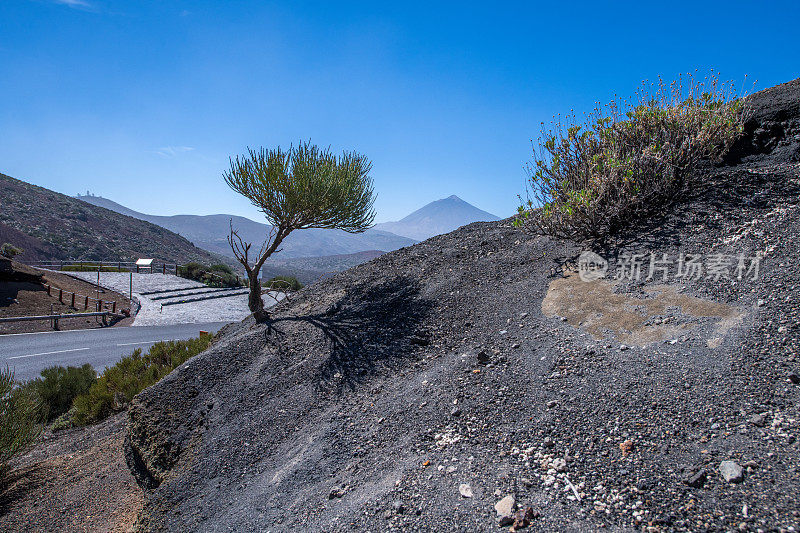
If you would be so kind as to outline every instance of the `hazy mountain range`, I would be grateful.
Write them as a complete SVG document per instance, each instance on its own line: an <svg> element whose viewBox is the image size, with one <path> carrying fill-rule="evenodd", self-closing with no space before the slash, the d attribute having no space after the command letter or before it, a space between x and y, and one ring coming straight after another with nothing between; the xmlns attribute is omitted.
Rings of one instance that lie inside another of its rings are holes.
<svg viewBox="0 0 800 533"><path fill-rule="evenodd" d="M442 233L446 233L471 222L499 220L496 216L481 210L455 196L450 197L430 203L397 222L381 223L361 234L351 234L338 230L311 229L294 232L285 240L280 255L282 266L286 266L285 259L357 254L353 259L365 257L360 252L390 251ZM208 215L183 215L163 216L151 215L135 211L106 198L92 195L78 195L77 198L85 202L159 225L184 237L199 247L220 254L232 256L227 240L230 222L245 241L259 245L268 233L270 226L240 216L224 214Z"/></svg>
<svg viewBox="0 0 800 533"><path fill-rule="evenodd" d="M162 216L145 214L132 210L113 201L99 196L88 196L78 195L79 200L159 225L184 237L199 247L213 252L233 257L227 240L231 222L242 238L257 248L267 236L270 228L267 224L257 222L241 216L225 214L205 215L184 215ZM371 229L361 234L351 234L338 230L308 229L291 233L281 246L282 250L279 255L284 258L305 257L314 257L355 253L370 250L389 251L414 244L415 240L384 231Z"/></svg>

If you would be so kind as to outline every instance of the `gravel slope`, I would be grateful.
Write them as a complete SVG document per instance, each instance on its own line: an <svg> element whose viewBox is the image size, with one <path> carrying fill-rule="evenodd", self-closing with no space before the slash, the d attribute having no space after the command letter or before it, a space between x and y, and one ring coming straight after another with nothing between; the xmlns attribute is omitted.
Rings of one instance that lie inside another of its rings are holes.
<svg viewBox="0 0 800 533"><path fill-rule="evenodd" d="M122 445L126 416L120 413L96 425L51 433L49 429L30 451L13 459L10 473L5 485L0 488L0 529L6 533L40 531L83 532L89 531L120 532L133 531L137 515L143 504L143 493L125 467Z"/></svg>
<svg viewBox="0 0 800 533"><path fill-rule="evenodd" d="M606 293L645 301L672 292L675 298L693 297L693 311L665 304L657 317L639 309L643 328L675 325L655 341L621 346L618 336L635 305L607 309L613 328L597 339L581 320L581 298L558 313L542 311L542 303L581 253L581 247L523 233L505 221L475 224L383 256L307 288L274 308L272 324L258 327L248 320L225 328L212 347L136 398L131 408L126 450L129 467L149 492L139 526L145 530L264 531L497 530L504 497L513 496L531 530L757 530L798 528L800 502L797 309L798 205L800 191L800 80L753 95L754 117L725 167L704 169L706 186L658 220L645 221L627 240L599 251L615 270L623 253L765 253L757 281L617 282ZM703 314L703 306L729 311Z"/></svg>

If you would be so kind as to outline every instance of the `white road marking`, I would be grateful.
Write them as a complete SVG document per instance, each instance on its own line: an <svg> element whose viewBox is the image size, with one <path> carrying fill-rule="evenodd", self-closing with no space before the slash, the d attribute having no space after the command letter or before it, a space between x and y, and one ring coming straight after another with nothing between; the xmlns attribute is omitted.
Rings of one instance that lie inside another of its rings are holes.
<svg viewBox="0 0 800 533"><path fill-rule="evenodd" d="M24 358L38 356L55 354L72 352L89 350L91 348L88 347L84 348L80 348L63 350L48 352L32 354L22 355L18 356L8 357L9 360L14 359Z"/></svg>
<svg viewBox="0 0 800 533"><path fill-rule="evenodd" d="M168 342L173 340L175 339L165 339L161 340L148 341L134 342L117 344L118 347L125 346L137 345L152 344L160 342Z"/></svg>

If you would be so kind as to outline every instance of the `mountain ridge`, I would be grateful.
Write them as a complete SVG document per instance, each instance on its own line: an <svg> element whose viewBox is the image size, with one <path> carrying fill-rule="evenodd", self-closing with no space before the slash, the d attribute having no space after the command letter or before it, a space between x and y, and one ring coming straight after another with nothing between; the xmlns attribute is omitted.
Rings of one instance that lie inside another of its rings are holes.
<svg viewBox="0 0 800 533"><path fill-rule="evenodd" d="M77 199L93 205L97 205L162 226L186 238L198 246L209 251L232 257L231 251L227 241L231 221L245 241L260 244L268 235L270 226L238 215L223 214L201 215L182 214L169 216L151 215L135 211L109 199L99 196L78 195ZM304 257L302 258L351 254L371 250L389 251L414 244L416 240L375 229L370 229L361 234L352 234L339 230L308 229L291 233L281 246L282 250L279 255L284 258Z"/></svg>
<svg viewBox="0 0 800 533"><path fill-rule="evenodd" d="M380 223L375 225L376 228L421 241L440 234L448 233L462 226L475 222L482 222L497 221L501 218L482 210L463 200L454 194L449 197L433 201L397 221Z"/></svg>
<svg viewBox="0 0 800 533"><path fill-rule="evenodd" d="M168 262L183 263L194 261L206 263L221 263L223 258L197 247L184 238L160 226L81 201L75 198L0 173L0 229L4 235L13 240L22 235L28 236L20 245L29 248L18 258L24 261L55 259L129 261L146 257Z"/></svg>

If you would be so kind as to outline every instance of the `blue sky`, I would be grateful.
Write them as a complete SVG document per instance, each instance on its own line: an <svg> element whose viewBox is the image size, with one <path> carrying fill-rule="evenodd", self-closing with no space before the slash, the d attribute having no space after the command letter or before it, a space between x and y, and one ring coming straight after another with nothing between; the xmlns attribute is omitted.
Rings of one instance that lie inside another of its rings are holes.
<svg viewBox="0 0 800 533"><path fill-rule="evenodd" d="M1 0L0 5L0 172L67 194L89 190L138 210L154 214L237 213L259 220L259 214L221 182L229 158L249 146L284 146L304 138L337 150L354 149L372 158L379 221L397 219L430 201L454 194L501 217L512 214L525 187L524 163L531 157L530 141L537 136L540 122L574 108L579 113L618 94L631 95L642 80L713 67L725 78L741 81L747 74L761 89L800 76L800 2L660 2L649 7L640 2L443 3L72 0Z"/></svg>

